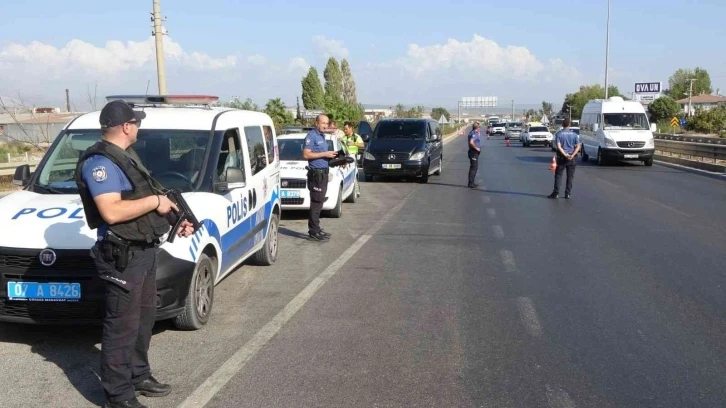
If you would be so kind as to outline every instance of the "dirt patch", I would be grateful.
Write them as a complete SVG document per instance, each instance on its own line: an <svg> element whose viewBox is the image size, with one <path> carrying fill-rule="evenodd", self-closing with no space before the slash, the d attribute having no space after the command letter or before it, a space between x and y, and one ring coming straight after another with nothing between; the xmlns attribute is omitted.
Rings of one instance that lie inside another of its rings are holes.
<svg viewBox="0 0 726 408"><path fill-rule="evenodd" d="M14 176L11 175L7 176L0 176L0 192L11 191L16 191L21 189L21 187L13 185L12 182L13 177Z"/></svg>

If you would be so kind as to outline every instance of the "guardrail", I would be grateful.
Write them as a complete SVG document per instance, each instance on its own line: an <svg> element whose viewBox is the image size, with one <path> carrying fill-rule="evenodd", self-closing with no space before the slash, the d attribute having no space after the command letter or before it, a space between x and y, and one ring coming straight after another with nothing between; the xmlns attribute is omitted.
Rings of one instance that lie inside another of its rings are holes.
<svg viewBox="0 0 726 408"><path fill-rule="evenodd" d="M668 140L684 142L699 143L709 144L724 145L726 146L726 138L711 137L700 135L675 135L669 134L655 133L653 137L657 140Z"/></svg>
<svg viewBox="0 0 726 408"><path fill-rule="evenodd" d="M24 164L30 165L31 173L37 166L40 161L29 161L27 162L4 163L0 163L0 176L14 175L16 168Z"/></svg>
<svg viewBox="0 0 726 408"><path fill-rule="evenodd" d="M655 139L656 159L657 160L673 163L688 167L719 173L726 173L726 144L704 143L697 143L685 141L680 141Z"/></svg>

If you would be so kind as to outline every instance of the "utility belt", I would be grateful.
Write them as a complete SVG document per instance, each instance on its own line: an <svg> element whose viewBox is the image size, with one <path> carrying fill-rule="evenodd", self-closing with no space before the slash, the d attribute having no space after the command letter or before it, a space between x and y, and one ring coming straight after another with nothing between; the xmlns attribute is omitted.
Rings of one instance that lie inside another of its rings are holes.
<svg viewBox="0 0 726 408"><path fill-rule="evenodd" d="M104 259L108 262L115 262L115 269L120 272L124 271L128 265L128 261L133 257L133 252L136 251L154 248L159 246L160 242L158 239L151 242L137 241L131 241L123 239L109 230L105 234L103 239L99 243L99 248Z"/></svg>
<svg viewBox="0 0 726 408"><path fill-rule="evenodd" d="M328 174L329 172L329 168L318 169L316 168L311 168L307 166L306 167L307 171L308 169L308 174Z"/></svg>

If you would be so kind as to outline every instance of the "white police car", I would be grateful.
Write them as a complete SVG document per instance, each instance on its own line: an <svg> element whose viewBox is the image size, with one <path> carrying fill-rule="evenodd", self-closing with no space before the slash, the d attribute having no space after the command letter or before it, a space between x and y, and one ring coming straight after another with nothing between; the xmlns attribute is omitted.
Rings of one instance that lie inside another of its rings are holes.
<svg viewBox="0 0 726 408"><path fill-rule="evenodd" d="M302 156L304 139L307 133L294 133L296 134L279 135L278 142L280 147L281 177L281 200L283 210L304 210L310 208L310 196L307 187L307 172L306 167L308 163ZM345 167L341 166L330 168L328 189L326 195L327 200L323 203L323 208L331 217L338 218L342 216L342 201L355 203L359 197L358 174L358 168L354 163ZM342 149L347 150L338 139L327 133L326 138L329 150L338 151Z"/></svg>
<svg viewBox="0 0 726 408"><path fill-rule="evenodd" d="M157 320L173 318L176 326L182 329L198 329L206 324L212 311L215 285L251 256L259 264L269 265L275 262L278 251L278 229L281 206L279 195L280 167L276 137L272 120L264 113L208 106L219 98L203 96L109 96L107 100L122 99L147 112L138 133L138 140L132 147L151 174L167 188L179 189L202 226L190 238L179 238L161 245L157 258ZM25 188L0 200L0 215L3 227L0 236L0 321L27 323L97 323L102 316L103 284L96 272L89 251L96 239L96 232L88 228L74 179L75 167L80 154L100 138L99 110L76 117L58 135L32 175L27 165L17 168L14 182Z"/></svg>

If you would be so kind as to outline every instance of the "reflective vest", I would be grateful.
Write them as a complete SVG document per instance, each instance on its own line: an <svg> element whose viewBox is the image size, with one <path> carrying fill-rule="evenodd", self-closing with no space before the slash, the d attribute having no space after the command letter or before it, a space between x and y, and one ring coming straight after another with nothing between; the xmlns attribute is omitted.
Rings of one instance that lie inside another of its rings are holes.
<svg viewBox="0 0 726 408"><path fill-rule="evenodd" d="M108 158L121 169L128 178L132 186L133 190L121 192L121 199L126 200L135 200L154 195L162 194L163 186L151 177L147 170L138 161L138 155L136 160L126 151L114 144L102 139L85 151L79 159L76 169L75 180L78 186L87 222L90 229L95 229L105 223L91 195L87 185L82 178L81 171L83 164L88 157L98 154ZM170 222L154 210L137 218L109 226L109 230L125 240L149 243L161 237L170 230Z"/></svg>
<svg viewBox="0 0 726 408"><path fill-rule="evenodd" d="M358 134L354 134L349 137L347 136L343 136L342 140L347 144L349 154L356 155L357 155L359 150L358 146L356 146L356 143L362 143L362 140Z"/></svg>

